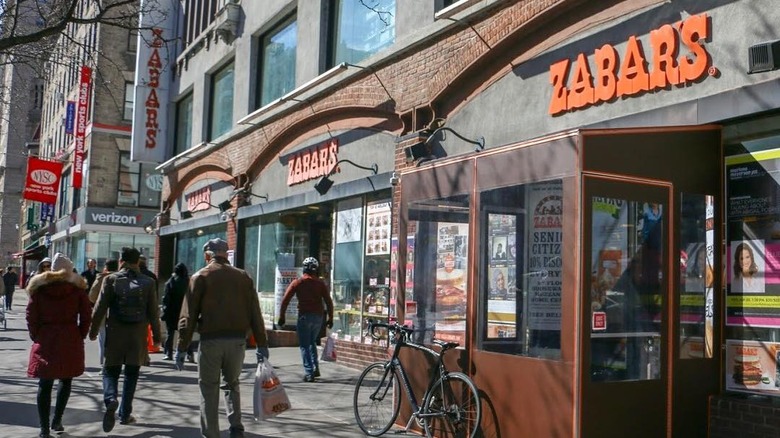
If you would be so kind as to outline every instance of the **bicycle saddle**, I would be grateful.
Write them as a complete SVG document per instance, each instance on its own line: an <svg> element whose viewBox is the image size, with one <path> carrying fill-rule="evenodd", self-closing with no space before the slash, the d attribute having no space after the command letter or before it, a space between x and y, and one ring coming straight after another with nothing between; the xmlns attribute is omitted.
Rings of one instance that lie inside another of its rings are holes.
<svg viewBox="0 0 780 438"><path fill-rule="evenodd" d="M433 342L436 345L440 346L442 349L442 351L458 347L460 345L456 342L450 342L439 340L434 339Z"/></svg>

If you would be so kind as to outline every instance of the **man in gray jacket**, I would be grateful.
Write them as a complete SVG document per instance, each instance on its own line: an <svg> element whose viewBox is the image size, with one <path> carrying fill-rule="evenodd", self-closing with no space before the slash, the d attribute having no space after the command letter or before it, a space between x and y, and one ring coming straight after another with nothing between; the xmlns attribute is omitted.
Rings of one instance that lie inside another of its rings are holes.
<svg viewBox="0 0 780 438"><path fill-rule="evenodd" d="M221 379L227 386L225 398L231 438L244 437L241 419L239 380L245 354L247 333L251 329L259 349L267 351L267 338L258 298L252 280L246 272L230 265L227 259L228 243L221 239L213 239L204 244L204 256L207 266L201 269L191 277L189 290L183 303L179 322L180 336L176 358L177 369L183 369L185 355L196 326L200 335L198 366L200 391L201 431L205 438L220 438L218 414Z"/></svg>

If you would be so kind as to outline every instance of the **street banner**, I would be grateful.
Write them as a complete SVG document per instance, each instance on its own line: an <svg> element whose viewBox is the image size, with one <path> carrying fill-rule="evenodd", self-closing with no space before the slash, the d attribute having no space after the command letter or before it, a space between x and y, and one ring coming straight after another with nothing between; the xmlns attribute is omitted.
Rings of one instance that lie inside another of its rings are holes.
<svg viewBox="0 0 780 438"><path fill-rule="evenodd" d="M76 115L74 158L72 176L72 187L77 188L82 187L84 157L85 155L85 140L88 111L92 68L85 66L81 66L78 94L78 99Z"/></svg>
<svg viewBox="0 0 780 438"><path fill-rule="evenodd" d="M63 164L61 162L44 160L39 158L32 157L28 158L26 181L22 196L25 199L50 204L56 203Z"/></svg>
<svg viewBox="0 0 780 438"><path fill-rule="evenodd" d="M66 117L65 130L66 134L73 135L74 131L74 127L76 108L76 101L68 101L66 105Z"/></svg>
<svg viewBox="0 0 780 438"><path fill-rule="evenodd" d="M141 0L136 68L132 135L131 142L131 161L160 163L166 160L166 146L165 137L168 115L169 90L172 67L175 59L177 36L174 30L178 7L178 1L170 0Z"/></svg>
<svg viewBox="0 0 780 438"><path fill-rule="evenodd" d="M41 203L39 222L45 222L47 221L52 223L54 215L55 204Z"/></svg>

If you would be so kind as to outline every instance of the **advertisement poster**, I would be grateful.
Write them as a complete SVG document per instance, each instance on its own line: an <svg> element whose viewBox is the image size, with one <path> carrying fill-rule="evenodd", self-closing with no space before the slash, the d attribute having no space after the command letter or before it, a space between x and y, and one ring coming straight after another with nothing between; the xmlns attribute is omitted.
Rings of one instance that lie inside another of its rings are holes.
<svg viewBox="0 0 780 438"><path fill-rule="evenodd" d="M562 195L563 189L560 181L533 184L527 192L526 205L531 208L527 219L525 247L527 251L524 270L525 276L523 288L527 294L527 307L528 327L533 330L560 330L561 316L562 262L561 258L562 248Z"/></svg>
<svg viewBox="0 0 780 438"><path fill-rule="evenodd" d="M399 244L397 236L391 239L391 252L390 275L390 303L389 301L390 309L390 321L394 321L396 317L396 308L398 297L398 270Z"/></svg>
<svg viewBox="0 0 780 438"><path fill-rule="evenodd" d="M337 213L337 219L336 242L339 243L355 242L360 240L361 236L362 207L352 208L353 209L342 210Z"/></svg>
<svg viewBox="0 0 780 438"><path fill-rule="evenodd" d="M275 278L275 314L280 316L281 303L287 288L293 281L301 276L303 272L303 268L278 268L277 266ZM297 311L297 298L293 297L287 308L285 315L286 321L293 325L294 325L298 318Z"/></svg>
<svg viewBox="0 0 780 438"><path fill-rule="evenodd" d="M41 202L45 204L55 204L58 196L59 183L62 171L63 163L59 161L49 161L33 157L29 157L27 163L27 172L25 185L22 196L24 199Z"/></svg>
<svg viewBox="0 0 780 438"><path fill-rule="evenodd" d="M771 150L726 157L728 218L727 225L726 276L727 280L726 325L778 328L780 324L780 234L779 205L776 201L780 198L780 187L777 182L780 178L780 149Z"/></svg>
<svg viewBox="0 0 780 438"><path fill-rule="evenodd" d="M367 217L366 244L365 255L387 255L390 251L389 245L391 229L391 202L382 202L367 205Z"/></svg>
<svg viewBox="0 0 780 438"><path fill-rule="evenodd" d="M780 375L778 367L780 348L780 343L733 340L726 340L726 356L725 369L727 390L758 393L766 393L776 396L780 389Z"/></svg>
<svg viewBox="0 0 780 438"><path fill-rule="evenodd" d="M415 249L415 236L410 234L407 238L407 256L405 274L405 299L408 301L415 301L414 292L414 271Z"/></svg>
<svg viewBox="0 0 780 438"><path fill-rule="evenodd" d="M440 222L437 238L437 249L435 312L437 313L434 337L438 339L465 344L466 312L467 252L465 246L468 239L468 224Z"/></svg>
<svg viewBox="0 0 780 438"><path fill-rule="evenodd" d="M488 283L487 322L487 339L495 339L516 338L519 324L518 317L516 273L517 273L517 219L519 215L490 213L488 217L488 247L490 251L488 259Z"/></svg>

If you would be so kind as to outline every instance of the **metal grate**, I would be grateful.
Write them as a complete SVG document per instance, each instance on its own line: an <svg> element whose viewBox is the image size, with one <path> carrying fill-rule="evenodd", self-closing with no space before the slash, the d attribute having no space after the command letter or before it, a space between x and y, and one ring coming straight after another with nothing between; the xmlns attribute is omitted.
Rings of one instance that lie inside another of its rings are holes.
<svg viewBox="0 0 780 438"><path fill-rule="evenodd" d="M771 71L780 68L780 40L761 43L749 47L749 66L748 73L750 74Z"/></svg>

